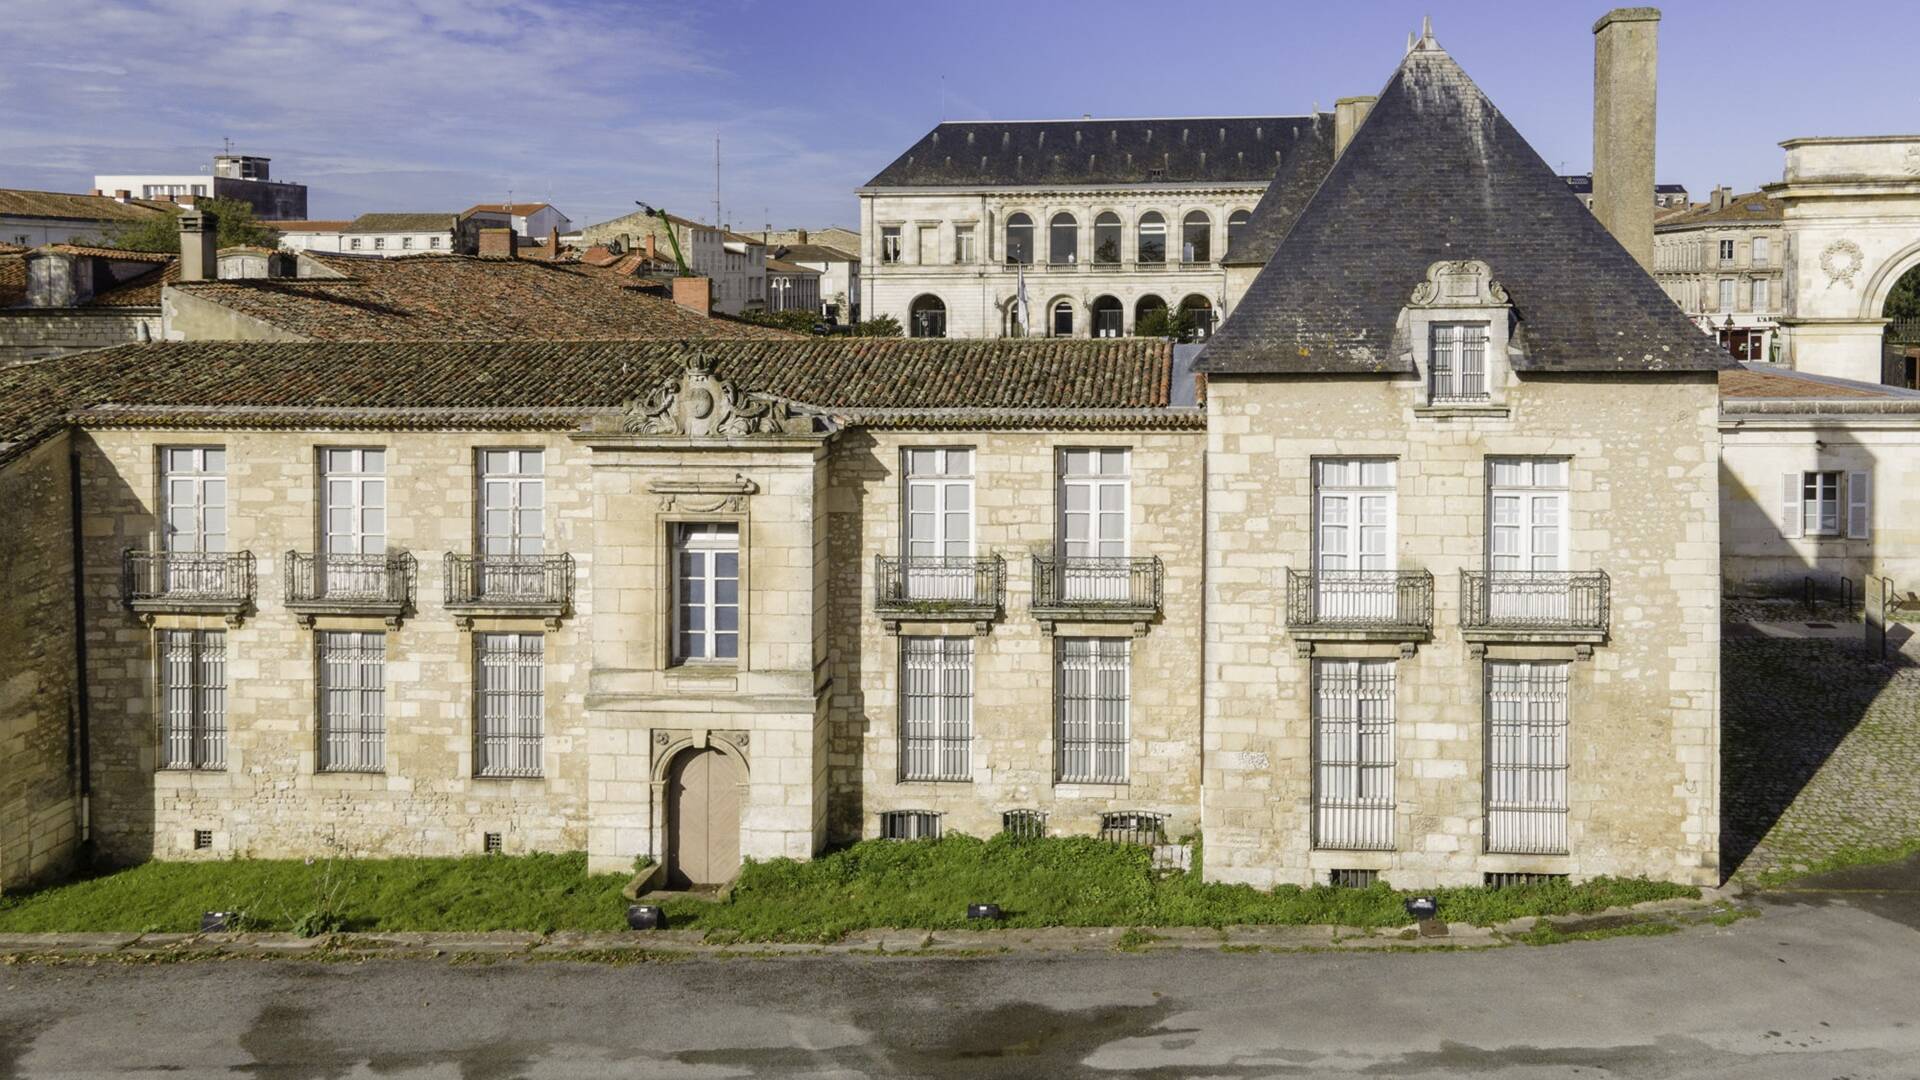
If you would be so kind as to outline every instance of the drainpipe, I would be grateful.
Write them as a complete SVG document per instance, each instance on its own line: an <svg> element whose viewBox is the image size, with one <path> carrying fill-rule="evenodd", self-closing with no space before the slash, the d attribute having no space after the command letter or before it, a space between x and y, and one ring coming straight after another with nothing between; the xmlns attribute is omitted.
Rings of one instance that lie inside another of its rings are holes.
<svg viewBox="0 0 1920 1080"><path fill-rule="evenodd" d="M82 491L79 454L69 447L70 518L74 620L76 729L74 733L79 769L80 809L80 840L83 845L90 843L91 746L90 739L90 704L88 692L84 563Z"/></svg>

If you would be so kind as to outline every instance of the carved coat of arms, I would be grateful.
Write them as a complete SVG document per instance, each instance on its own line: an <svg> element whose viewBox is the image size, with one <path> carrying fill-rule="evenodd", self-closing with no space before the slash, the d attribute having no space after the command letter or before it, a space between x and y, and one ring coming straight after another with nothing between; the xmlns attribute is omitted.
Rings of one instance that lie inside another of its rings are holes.
<svg viewBox="0 0 1920 1080"><path fill-rule="evenodd" d="M643 398L629 403L622 424L624 431L641 434L720 438L809 433L813 430L812 416L794 414L785 401L758 392L741 390L713 374L710 361L696 349L687 355L683 371L670 377Z"/></svg>

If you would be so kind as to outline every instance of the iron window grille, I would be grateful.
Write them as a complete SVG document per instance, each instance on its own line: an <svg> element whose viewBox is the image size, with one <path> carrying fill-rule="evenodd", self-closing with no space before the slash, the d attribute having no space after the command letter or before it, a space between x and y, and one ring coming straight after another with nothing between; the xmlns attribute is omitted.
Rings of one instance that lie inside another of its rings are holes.
<svg viewBox="0 0 1920 1080"><path fill-rule="evenodd" d="M1167 843L1165 832L1166 815L1153 812L1134 811L1107 812L1101 815L1099 838L1105 842L1153 847Z"/></svg>
<svg viewBox="0 0 1920 1080"><path fill-rule="evenodd" d="M1326 570L1302 572L1291 569L1287 571L1288 626L1295 629L1406 629L1430 631L1433 623L1434 578L1427 570Z"/></svg>
<svg viewBox="0 0 1920 1080"><path fill-rule="evenodd" d="M205 829L195 829L193 833L193 850L210 850L213 845L213 835L211 830Z"/></svg>
<svg viewBox="0 0 1920 1080"><path fill-rule="evenodd" d="M484 832L483 837L483 853L491 855L501 854L503 850L503 840L501 832Z"/></svg>
<svg viewBox="0 0 1920 1080"><path fill-rule="evenodd" d="M1568 850L1568 663L1490 661L1485 663L1487 851L1496 853L1565 854Z"/></svg>
<svg viewBox="0 0 1920 1080"><path fill-rule="evenodd" d="M544 638L541 634L487 633L475 635L476 675L476 774L482 777L539 777L542 773L544 709Z"/></svg>
<svg viewBox="0 0 1920 1080"><path fill-rule="evenodd" d="M1490 889L1516 887L1548 885L1567 882L1570 876L1563 873L1494 872L1486 872L1483 876L1483 886Z"/></svg>
<svg viewBox="0 0 1920 1080"><path fill-rule="evenodd" d="M1020 839L1035 839L1044 838L1047 833L1047 812L1035 809L1015 809L1002 812L1002 832L1011 838Z"/></svg>
<svg viewBox="0 0 1920 1080"><path fill-rule="evenodd" d="M971 776L970 760L973 694L973 640L966 637L902 637L901 642L901 779L908 781L968 781Z"/></svg>
<svg viewBox="0 0 1920 1080"><path fill-rule="evenodd" d="M1432 325L1429 361L1429 400L1430 404L1483 403L1490 399L1487 374L1488 325L1478 323L1440 323Z"/></svg>
<svg viewBox="0 0 1920 1080"><path fill-rule="evenodd" d="M910 810L883 811L879 816L880 838L888 840L924 840L939 839L942 831L941 814L937 812Z"/></svg>
<svg viewBox="0 0 1920 1080"><path fill-rule="evenodd" d="M321 771L376 772L384 770L385 634L373 632L330 631L318 634L320 767Z"/></svg>
<svg viewBox="0 0 1920 1080"><path fill-rule="evenodd" d="M1057 641L1055 692L1057 775L1061 783L1126 783L1128 773L1129 723L1130 638L1064 638Z"/></svg>
<svg viewBox="0 0 1920 1080"><path fill-rule="evenodd" d="M1610 579L1605 571L1551 571L1505 570L1488 572L1461 571L1462 627L1469 630L1562 630L1605 634L1610 620Z"/></svg>
<svg viewBox="0 0 1920 1080"><path fill-rule="evenodd" d="M158 634L163 725L161 744L163 769L218 770L226 768L226 633L218 630L166 630Z"/></svg>
<svg viewBox="0 0 1920 1080"><path fill-rule="evenodd" d="M1347 868L1329 870L1328 883L1331 887L1338 888L1366 889L1374 887L1379 881L1379 871L1375 869L1364 869Z"/></svg>
<svg viewBox="0 0 1920 1080"><path fill-rule="evenodd" d="M1389 850L1393 849L1395 746L1395 670L1393 660L1324 660L1313 661L1314 846L1321 849L1362 850Z"/></svg>

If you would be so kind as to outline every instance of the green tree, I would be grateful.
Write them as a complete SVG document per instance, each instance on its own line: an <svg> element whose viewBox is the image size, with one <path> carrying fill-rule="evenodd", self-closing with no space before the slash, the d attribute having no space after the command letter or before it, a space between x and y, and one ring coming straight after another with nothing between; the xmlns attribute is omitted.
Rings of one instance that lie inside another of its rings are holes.
<svg viewBox="0 0 1920 1080"><path fill-rule="evenodd" d="M281 234L269 225L256 220L251 204L231 199L215 198L196 202L197 208L214 215L217 222L216 242L219 248L248 245L277 248ZM110 228L101 238L101 245L131 250L172 253L179 252L179 227L177 211Z"/></svg>
<svg viewBox="0 0 1920 1080"><path fill-rule="evenodd" d="M1920 317L1920 266L1906 272L1894 285L1888 297L1883 313L1886 318L1909 318Z"/></svg>
<svg viewBox="0 0 1920 1080"><path fill-rule="evenodd" d="M904 336L901 324L894 316L884 315L876 318L864 320L854 326L852 330L853 336L864 337L897 338Z"/></svg>
<svg viewBox="0 0 1920 1080"><path fill-rule="evenodd" d="M1186 311L1157 306L1138 316L1134 333L1136 337L1173 338L1184 341L1190 337L1193 325Z"/></svg>

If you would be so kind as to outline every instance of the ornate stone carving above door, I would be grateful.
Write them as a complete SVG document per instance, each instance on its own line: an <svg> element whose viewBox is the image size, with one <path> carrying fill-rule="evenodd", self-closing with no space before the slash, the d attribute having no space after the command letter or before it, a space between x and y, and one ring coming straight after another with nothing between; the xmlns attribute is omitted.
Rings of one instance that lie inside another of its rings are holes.
<svg viewBox="0 0 1920 1080"><path fill-rule="evenodd" d="M695 347L686 353L684 370L664 381L644 398L628 403L621 424L626 432L649 435L679 435L698 438L731 438L770 435L811 434L815 428L812 416L794 414L785 401L757 391L743 390L713 374L710 360Z"/></svg>

